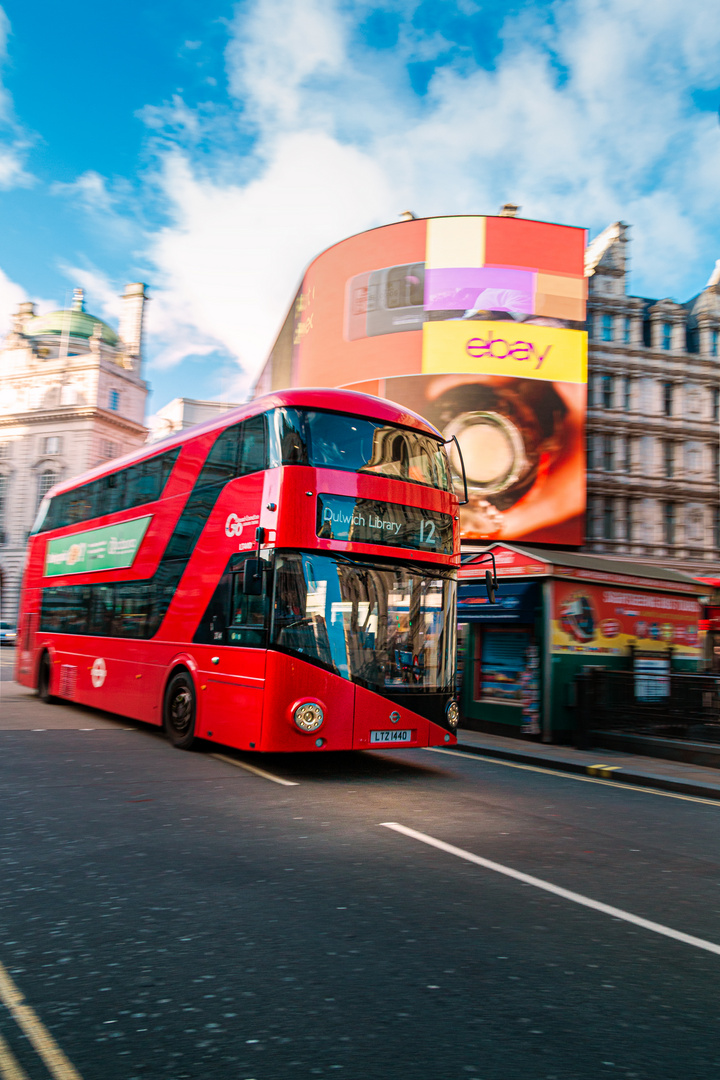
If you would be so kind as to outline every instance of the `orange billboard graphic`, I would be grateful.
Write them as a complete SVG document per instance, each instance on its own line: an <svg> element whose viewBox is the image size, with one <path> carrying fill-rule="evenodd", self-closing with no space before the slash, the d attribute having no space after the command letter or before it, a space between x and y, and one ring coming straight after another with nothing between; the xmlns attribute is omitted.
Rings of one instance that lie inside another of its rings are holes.
<svg viewBox="0 0 720 1080"><path fill-rule="evenodd" d="M257 385L257 393L285 386L347 386L389 398L424 415L449 439L456 438L462 450L469 482L469 504L461 509L461 534L464 538L581 544L584 531L585 491L584 430L587 380L586 287L584 272L585 230L509 217L462 216L413 220L378 228L340 242L317 257L308 268L296 300Z"/></svg>
<svg viewBox="0 0 720 1080"><path fill-rule="evenodd" d="M554 582L553 587L553 603L551 648L553 653L577 653L601 655L627 655L631 644L645 652L667 653L669 647L679 655L696 658L699 654L698 624L701 608L697 598L603 586L580 586L576 583Z"/></svg>

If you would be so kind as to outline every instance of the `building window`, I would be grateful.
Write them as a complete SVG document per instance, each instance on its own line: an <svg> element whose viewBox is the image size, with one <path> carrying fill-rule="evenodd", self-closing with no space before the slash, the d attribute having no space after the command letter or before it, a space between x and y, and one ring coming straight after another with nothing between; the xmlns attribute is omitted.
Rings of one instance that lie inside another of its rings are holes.
<svg viewBox="0 0 720 1080"><path fill-rule="evenodd" d="M623 441L624 456L623 457L622 471L626 474L630 474L632 470L632 437L626 436Z"/></svg>
<svg viewBox="0 0 720 1080"><path fill-rule="evenodd" d="M626 503L625 530L625 534L627 542L632 542L634 537L633 521L634 507L632 500L628 499Z"/></svg>
<svg viewBox="0 0 720 1080"><path fill-rule="evenodd" d="M624 344L630 344L631 340L631 329L632 325L630 317L626 316L624 319L623 330L623 340Z"/></svg>
<svg viewBox="0 0 720 1080"><path fill-rule="evenodd" d="M720 548L720 506L715 506L713 516L713 545L716 550Z"/></svg>
<svg viewBox="0 0 720 1080"><path fill-rule="evenodd" d="M711 355L716 356L718 355L718 351L720 340L720 332L716 329L711 331Z"/></svg>
<svg viewBox="0 0 720 1080"><path fill-rule="evenodd" d="M594 539L599 537L598 505L599 499L594 496L588 496L586 506L586 530L587 538Z"/></svg>
<svg viewBox="0 0 720 1080"><path fill-rule="evenodd" d="M613 377L607 374L602 376L601 386L602 400L602 407L606 409L611 409L613 406Z"/></svg>
<svg viewBox="0 0 720 1080"><path fill-rule="evenodd" d="M672 502L668 502L664 504L663 526L664 524L664 542L668 545L674 545L676 533L676 504Z"/></svg>
<svg viewBox="0 0 720 1080"><path fill-rule="evenodd" d="M696 509L687 514L687 540L695 544L703 543L704 525L702 510Z"/></svg>
<svg viewBox="0 0 720 1080"><path fill-rule="evenodd" d="M713 478L716 482L720 477L720 445L717 443L713 443L712 446Z"/></svg>
<svg viewBox="0 0 720 1080"><path fill-rule="evenodd" d="M688 472L698 474L701 470L701 451L699 445L690 443L686 445L686 466Z"/></svg>
<svg viewBox="0 0 720 1080"><path fill-rule="evenodd" d="M623 406L626 412L631 410L632 383L630 375L626 375L624 378L623 389Z"/></svg>
<svg viewBox="0 0 720 1080"><path fill-rule="evenodd" d="M118 456L118 446L114 442L108 441L103 441L101 448L102 457L106 460L111 459Z"/></svg>
<svg viewBox="0 0 720 1080"><path fill-rule="evenodd" d="M51 470L45 470L39 475L38 482L38 491L37 504L38 506L49 490L53 487L56 482L56 473Z"/></svg>
<svg viewBox="0 0 720 1080"><path fill-rule="evenodd" d="M713 421L718 421L720 418L720 389L716 387L711 387L711 417Z"/></svg>
<svg viewBox="0 0 720 1080"><path fill-rule="evenodd" d="M602 319L602 341L609 342L613 340L613 316L608 314L603 314Z"/></svg>
<svg viewBox="0 0 720 1080"><path fill-rule="evenodd" d="M43 453L46 454L51 455L60 453L61 449L61 438L58 436L51 436L43 439Z"/></svg>
<svg viewBox="0 0 720 1080"><path fill-rule="evenodd" d="M663 411L665 416L670 417L673 415L673 392L674 384L671 382L667 382L663 384Z"/></svg>
<svg viewBox="0 0 720 1080"><path fill-rule="evenodd" d="M593 470L595 466L594 461L594 436L589 433L586 436L586 466L587 470Z"/></svg>
<svg viewBox="0 0 720 1080"><path fill-rule="evenodd" d="M4 442L0 444L0 459L5 459L9 458L10 454L10 442Z"/></svg>
<svg viewBox="0 0 720 1080"><path fill-rule="evenodd" d="M614 437L610 435L605 435L603 442L603 470L610 472L614 470Z"/></svg>
<svg viewBox="0 0 720 1080"><path fill-rule="evenodd" d="M588 313L587 318L587 326L588 340L594 340L594 313Z"/></svg>
<svg viewBox="0 0 720 1080"><path fill-rule="evenodd" d="M120 392L115 389L111 389L109 393L109 409L112 411L118 411L120 404Z"/></svg>
<svg viewBox="0 0 720 1080"><path fill-rule="evenodd" d="M662 349L670 352L672 344L672 323L666 322L662 324Z"/></svg>
<svg viewBox="0 0 720 1080"><path fill-rule="evenodd" d="M603 530L602 535L605 540L615 540L615 507L613 499L607 498L604 501L602 525Z"/></svg>
<svg viewBox="0 0 720 1080"><path fill-rule="evenodd" d="M664 442L664 470L666 478L673 478L675 473L675 446L673 441L668 440Z"/></svg>

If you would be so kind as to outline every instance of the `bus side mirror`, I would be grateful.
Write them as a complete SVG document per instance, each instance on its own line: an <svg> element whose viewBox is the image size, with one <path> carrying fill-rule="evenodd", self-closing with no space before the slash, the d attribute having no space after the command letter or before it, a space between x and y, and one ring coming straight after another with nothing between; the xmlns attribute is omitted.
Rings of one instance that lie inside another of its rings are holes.
<svg viewBox="0 0 720 1080"><path fill-rule="evenodd" d="M495 599L497 586L497 581L490 570L486 570L485 577L486 588L489 601L492 605L495 603Z"/></svg>
<svg viewBox="0 0 720 1080"><path fill-rule="evenodd" d="M243 583L242 591L244 595L261 595L263 590L263 560L258 558L252 559L248 558L245 562L244 566Z"/></svg>

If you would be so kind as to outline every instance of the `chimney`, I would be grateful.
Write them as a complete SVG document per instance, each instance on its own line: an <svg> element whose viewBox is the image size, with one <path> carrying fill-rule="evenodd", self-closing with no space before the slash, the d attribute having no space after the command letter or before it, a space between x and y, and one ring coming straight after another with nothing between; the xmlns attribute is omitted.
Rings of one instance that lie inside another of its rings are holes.
<svg viewBox="0 0 720 1080"><path fill-rule="evenodd" d="M521 208L519 205L511 203L506 203L499 209L499 216L515 218Z"/></svg>
<svg viewBox="0 0 720 1080"><path fill-rule="evenodd" d="M128 283L126 287L122 298L123 304L119 331L121 340L129 357L136 361L133 365L134 369L139 372L142 359L142 345L144 305L147 298L145 291L146 285L142 283Z"/></svg>

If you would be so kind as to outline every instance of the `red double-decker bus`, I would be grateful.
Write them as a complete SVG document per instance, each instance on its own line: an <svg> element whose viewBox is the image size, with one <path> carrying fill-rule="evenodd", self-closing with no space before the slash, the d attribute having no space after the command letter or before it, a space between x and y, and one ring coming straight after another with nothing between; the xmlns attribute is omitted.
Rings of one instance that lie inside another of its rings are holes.
<svg viewBox="0 0 720 1080"><path fill-rule="evenodd" d="M456 498L442 436L423 419L392 403L345 390L295 390L275 393L55 487L43 501L29 543L19 622L16 678L46 700L69 699L163 726L171 742L186 749L199 737L244 750L291 751L356 749L392 745L415 747L452 743L459 715L455 698L456 572L459 556Z"/></svg>

